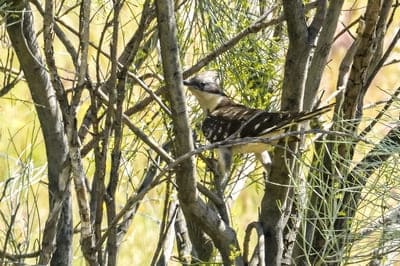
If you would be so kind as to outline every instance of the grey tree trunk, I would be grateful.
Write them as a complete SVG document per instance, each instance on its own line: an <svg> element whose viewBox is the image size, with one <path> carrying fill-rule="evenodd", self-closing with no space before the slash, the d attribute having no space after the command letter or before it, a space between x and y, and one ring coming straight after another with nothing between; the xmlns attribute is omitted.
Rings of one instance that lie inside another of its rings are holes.
<svg viewBox="0 0 400 266"><path fill-rule="evenodd" d="M286 231L289 215L293 216L292 210L293 200L293 188L290 187L290 176L297 179L301 179L301 174L297 169L296 163L294 158L298 148L298 143L289 143L285 149L279 148L275 148L269 179L265 186L265 193L262 202L262 206L260 214L260 220L263 226L264 234L267 245L265 249L265 261L266 265L281 265L283 257L291 257L293 243L284 245L284 239L292 239L291 231L295 231L296 221L292 221L292 223ZM285 65L285 74L282 87L281 111L301 111L303 108L303 103L312 47L316 39L326 15L326 10L327 0L321 0L317 1L317 6L316 13L310 25L307 25L305 15L303 1L283 0L283 9L288 29L289 45ZM285 140L281 140L280 145L285 146Z"/></svg>
<svg viewBox="0 0 400 266"><path fill-rule="evenodd" d="M59 211L58 228L51 228L56 235L55 250L52 257L51 265L71 265L72 261L72 221L71 202L68 182L65 178L68 176L63 169L68 167L68 151L67 144L64 132L64 125L61 112L52 86L47 72L41 57L36 39L36 35L33 28L33 19L30 8L27 2L23 1L13 1L13 5L9 9L15 12L7 16L7 31L22 69L33 99L40 123L45 144L48 164L49 196L50 210L52 210L56 202L62 200L62 207ZM57 227L57 223L51 225Z"/></svg>
<svg viewBox="0 0 400 266"><path fill-rule="evenodd" d="M167 89L167 96L171 106L171 116L175 136L174 147L175 155L180 156L192 150L193 150L193 140L189 124L185 98L183 92L183 80L179 60L178 45L176 35L177 33L173 1L169 0L156 0L156 8L159 34L163 69ZM224 222L213 209L206 205L198 195L196 184L196 174L194 161L192 157L177 165L175 169L176 179L176 183L178 187L178 198L187 222L194 222L198 227L209 235L220 252L224 265L243 265L243 259L239 251L240 250L235 231Z"/></svg>

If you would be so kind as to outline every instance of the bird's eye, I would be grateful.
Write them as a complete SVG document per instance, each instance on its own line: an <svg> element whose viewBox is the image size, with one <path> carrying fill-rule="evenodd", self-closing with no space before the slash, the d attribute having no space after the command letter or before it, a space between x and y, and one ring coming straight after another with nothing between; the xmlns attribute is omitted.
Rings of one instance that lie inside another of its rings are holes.
<svg viewBox="0 0 400 266"><path fill-rule="evenodd" d="M200 82L199 84L201 88L204 88L206 84L205 82Z"/></svg>

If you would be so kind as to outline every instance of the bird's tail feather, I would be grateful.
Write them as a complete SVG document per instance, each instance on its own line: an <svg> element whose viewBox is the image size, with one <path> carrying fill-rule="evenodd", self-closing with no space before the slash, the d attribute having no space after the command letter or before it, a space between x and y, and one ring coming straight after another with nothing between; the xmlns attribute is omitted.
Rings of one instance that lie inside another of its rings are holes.
<svg viewBox="0 0 400 266"><path fill-rule="evenodd" d="M301 112L298 114L300 115L295 118L294 118L293 122L299 122L306 121L323 114L329 112L334 107L335 103L333 103L322 107L321 107L309 112Z"/></svg>
<svg viewBox="0 0 400 266"><path fill-rule="evenodd" d="M295 114L290 118L284 121L283 120L281 124L278 124L273 127L267 129L261 134L263 135L271 132L278 131L285 129L296 123L300 123L301 122L310 120L314 118L330 111L334 107L335 103L333 103L328 105L321 107L309 112L300 112Z"/></svg>

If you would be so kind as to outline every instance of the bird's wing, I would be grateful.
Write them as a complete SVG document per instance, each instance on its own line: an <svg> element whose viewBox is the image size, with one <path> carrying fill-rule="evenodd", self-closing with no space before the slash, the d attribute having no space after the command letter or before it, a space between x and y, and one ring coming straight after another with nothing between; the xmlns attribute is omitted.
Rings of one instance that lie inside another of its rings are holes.
<svg viewBox="0 0 400 266"><path fill-rule="evenodd" d="M256 109L251 109L239 104L232 105L219 107L212 112L208 113L202 125L202 130L207 140L211 142L221 141L224 140L233 134L237 133L239 129L241 129L242 125L258 112L260 111Z"/></svg>
<svg viewBox="0 0 400 266"><path fill-rule="evenodd" d="M320 115L330 110L332 106L323 107L310 112L268 112L264 110L248 108L238 104L234 106L224 106L216 109L207 115L206 119L203 121L202 130L207 140L211 142L222 141L234 134L238 137L255 137L259 136L286 128L292 124L308 120Z"/></svg>

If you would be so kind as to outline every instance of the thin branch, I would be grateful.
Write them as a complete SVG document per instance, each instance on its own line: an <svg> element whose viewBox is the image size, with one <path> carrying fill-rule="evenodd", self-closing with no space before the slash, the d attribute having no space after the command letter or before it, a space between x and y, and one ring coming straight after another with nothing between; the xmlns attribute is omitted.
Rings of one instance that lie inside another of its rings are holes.
<svg viewBox="0 0 400 266"><path fill-rule="evenodd" d="M89 196L85 181L86 179L86 175L80 153L80 144L77 132L76 118L69 122L67 129L67 134L69 142L69 154L71 162L71 167L75 188L81 224L81 249L87 263L92 266L97 265L97 258L95 254L95 249L93 249L94 241L94 234L93 225L90 213Z"/></svg>
<svg viewBox="0 0 400 266"><path fill-rule="evenodd" d="M43 265L47 265L50 261L52 257L56 247L56 236L58 229L58 227L60 216L63 206L62 206L68 194L69 185L65 187L68 189L59 195L54 195L53 198L52 207L49 212L45 225L43 232L42 246L40 251L39 264ZM61 175L64 178L69 178L69 166L66 166L62 171Z"/></svg>
<svg viewBox="0 0 400 266"><path fill-rule="evenodd" d="M99 250L101 249L104 242L108 237L110 233L110 229L115 227L118 223L125 215L131 211L133 206L143 199L146 194L153 188L159 184L159 179L154 179L153 183L149 184L149 186L143 188L143 189L132 195L127 199L125 204L123 208L122 207L118 214L116 214L114 219L109 223L108 224L108 231L104 232L100 239L99 239L95 245L94 250L98 251Z"/></svg>
<svg viewBox="0 0 400 266"><path fill-rule="evenodd" d="M370 73L371 73L376 70L376 67L381 59L383 53L384 41L385 38L387 34L388 22L387 24L388 16L389 16L393 0L381 0L381 7L379 13L379 18L376 24L375 35L374 33L375 37L372 41L372 46L376 46L375 51L371 60L370 66L368 71L368 75L369 75L368 79L370 79Z"/></svg>
<svg viewBox="0 0 400 266"><path fill-rule="evenodd" d="M386 136L377 144L374 147L350 172L347 177L348 188L352 188L352 190L344 194L342 208L340 212L346 213L346 217L353 217L358 207L360 201L362 188L364 188L366 183L375 170L379 168L383 164L394 154L398 153L398 149L400 146L400 127L398 124L396 127L392 128ZM348 225L349 218L345 219L337 219L335 222L335 229L342 230ZM392 147L393 151L388 151L388 144Z"/></svg>
<svg viewBox="0 0 400 266"><path fill-rule="evenodd" d="M175 222L179 207L177 199L171 199L170 189L167 189L167 192L165 193L163 217L162 222L160 226L159 240L150 265L167 265L170 257L170 251L172 250L171 243L174 240L170 238L174 234L172 226ZM161 253L162 249L164 251Z"/></svg>
<svg viewBox="0 0 400 266"><path fill-rule="evenodd" d="M114 106L115 101L116 108L115 112L112 107L108 109L113 111L110 113L114 120L112 124L112 129L114 132L114 144L111 156L111 167L109 181L106 189L107 195L105 202L106 202L107 212L107 221L112 221L116 214L116 206L115 195L119 180L121 157L121 148L123 136L123 124L122 120L123 108L123 104L125 97L125 78L119 79L117 75L118 68L117 53L119 30L119 18L122 5L122 1L113 1L114 5L113 31L111 45L111 57L112 61L110 81L111 81L110 99L115 98L110 105ZM108 264L110 266L115 266L117 263L118 237L116 228L113 228L107 242Z"/></svg>
<svg viewBox="0 0 400 266"><path fill-rule="evenodd" d="M360 114L358 112L362 106L363 99L367 88L363 86L366 82L368 70L374 53L377 48L371 44L375 37L375 32L376 24L379 18L380 3L377 1L368 1L364 19L360 21L359 36L356 38L360 40L355 53L353 62L349 76L345 92L345 97L343 103L343 119L351 119L358 118ZM352 125L349 125L349 130L355 131L359 124L359 120L355 120ZM351 155L352 151L348 154Z"/></svg>
<svg viewBox="0 0 400 266"><path fill-rule="evenodd" d="M370 85L377 74L381 69L384 65L386 61L389 57L392 52L396 46L400 38L400 29L399 29L391 42L380 60L379 61L369 75L367 80L363 87L364 90L366 90Z"/></svg>
<svg viewBox="0 0 400 266"><path fill-rule="evenodd" d="M400 59L394 59L384 64L383 66L388 66L394 64L396 64L400 62Z"/></svg>
<svg viewBox="0 0 400 266"><path fill-rule="evenodd" d="M46 0L45 6L44 17L44 31L43 35L44 41L44 46L46 61L52 84L57 96L65 120L65 115L68 113L69 107L67 96L63 85L59 76L54 55L53 39L54 35L53 29L54 27L54 4L52 0Z"/></svg>
<svg viewBox="0 0 400 266"><path fill-rule="evenodd" d="M354 26L358 24L360 20L360 17L358 17L358 18L351 22L339 32L336 34L332 41L333 42L334 42L344 34L347 32L347 33L351 34L350 29Z"/></svg>
<svg viewBox="0 0 400 266"><path fill-rule="evenodd" d="M184 265L190 265L191 263L191 256L192 244L190 240L188 231L188 227L181 209L179 207L175 223L175 228L176 240L179 257L180 262Z"/></svg>
<svg viewBox="0 0 400 266"><path fill-rule="evenodd" d="M0 97L4 96L5 95L9 92L11 91L11 89L15 87L18 82L22 80L23 76L20 72L11 82L7 83L4 87L0 89Z"/></svg>
<svg viewBox="0 0 400 266"><path fill-rule="evenodd" d="M2 266L4 262L4 258L6 257L6 252L9 239L12 233L12 230L14 226L20 205L20 202L18 202L10 218L10 223L7 223L7 228L4 241L3 248L2 246L3 252L0 253L0 263Z"/></svg>
<svg viewBox="0 0 400 266"><path fill-rule="evenodd" d="M202 184L198 182L197 183L197 189L205 196L209 199L217 206L221 206L225 204L225 202L215 193L210 190Z"/></svg>
<svg viewBox="0 0 400 266"><path fill-rule="evenodd" d="M141 186L141 188L137 193L130 196L123 207L110 224L109 222L109 228L117 225L119 221L124 217L126 213L129 213L133 206L139 202L149 191L161 183L161 179L166 173L170 171L178 165L184 160L190 157L205 151L213 149L223 145L226 147L236 144L254 143L261 142L269 144L281 138L289 137L298 134L318 133L331 134L336 134L340 136L350 136L342 132L327 131L315 130L308 130L310 131L296 132L292 131L273 138L266 139L260 138L248 138L237 140L223 141L216 143L204 146L192 151L185 154L181 156L171 163L166 166L156 177L152 179L153 181L145 186ZM102 236L100 240L96 243L95 248L97 251L101 247L103 242L106 240L109 233L107 230ZM211 195L210 193L206 192L207 197ZM200 190L203 190L200 185Z"/></svg>
<svg viewBox="0 0 400 266"><path fill-rule="evenodd" d="M344 0L337 0L335 1L329 1L329 6L326 12L326 18L321 21L322 26L310 64L307 76L304 99L303 110L309 110L316 105L316 96L321 82L322 74L326 68L329 54L332 46L334 42L333 37L337 28L337 23L339 19Z"/></svg>
<svg viewBox="0 0 400 266"><path fill-rule="evenodd" d="M29 253L19 254L12 254L2 251L0 251L0 256L1 256L11 261L18 261L22 259L35 258L37 258L40 254L41 251L40 250Z"/></svg>
<svg viewBox="0 0 400 266"><path fill-rule="evenodd" d="M310 134L322 134L338 136L346 137L350 137L358 139L357 136L339 131L324 130L316 129L309 129L311 130L297 131L292 131L280 134L270 138L252 137L241 138L225 140L202 146L183 155L177 158L171 163L166 166L158 175L154 180L160 180L162 176L163 176L177 166L183 161L193 156L208 150L217 149L215 148L231 147L237 145L242 145L252 143L262 143L272 145L281 139L290 138L288 137ZM364 139L360 139L365 142L368 143L368 141Z"/></svg>
<svg viewBox="0 0 400 266"><path fill-rule="evenodd" d="M77 52L75 48L65 33L61 30L60 26L56 23L53 24L54 31L57 36L61 41L70 55L74 64L78 61L78 56ZM36 8L43 17L45 17L45 10L43 10L41 3L37 0L30 0L30 1ZM77 6L80 4L77 4L70 9L72 10ZM57 18L55 18L55 21L57 21ZM77 68L77 65L74 66Z"/></svg>
<svg viewBox="0 0 400 266"><path fill-rule="evenodd" d="M152 139L140 129L136 126L130 121L129 117L123 114L122 117L123 121L128 127L131 130L145 143L161 156L164 160L168 162L172 162L173 158L161 147ZM108 106L110 106L108 97L104 93L99 90L97 92L103 102Z"/></svg>
<svg viewBox="0 0 400 266"><path fill-rule="evenodd" d="M167 107L157 95L157 94L152 91L141 79L131 72L128 72L128 76L132 78L147 92L154 101L156 101L163 111L169 116L173 115L172 114L168 107Z"/></svg>
<svg viewBox="0 0 400 266"><path fill-rule="evenodd" d="M398 101L398 97L400 94L400 87L398 87L395 91L391 97L385 104L379 112L378 114L367 127L364 128L364 129L359 135L360 138L364 138L373 128L380 120L384 114L397 99Z"/></svg>
<svg viewBox="0 0 400 266"><path fill-rule="evenodd" d="M73 94L71 102L70 115L75 116L76 110L79 107L82 93L85 84L88 71L88 64L89 42L90 18L91 4L91 0L82 0L80 8L79 33L79 61L77 74L77 84Z"/></svg>
<svg viewBox="0 0 400 266"><path fill-rule="evenodd" d="M265 240L264 235L263 228L260 222L252 222L247 226L244 239L243 248L243 257L246 265L256 265L265 266ZM251 259L249 259L249 245L250 241L251 233L253 229L256 231L257 239L257 243L253 252Z"/></svg>
<svg viewBox="0 0 400 266"><path fill-rule="evenodd" d="M140 44L144 38L144 34L154 16L154 10L151 9L150 0L146 0L144 4L142 9L140 21L137 29L125 47L121 54L118 58L118 69L117 76L119 80L124 80L124 82L120 82L120 86L125 85L125 80L127 75L129 75L129 69L140 47ZM100 85L101 82L100 73L101 66L99 65L100 61L99 59L101 54L106 56L107 58L111 58L110 55L104 53L101 48L104 37L106 30L105 28L101 34L99 46L97 49L96 71L97 81ZM85 117L80 129L80 136L82 140L92 122L93 116L92 112L88 110L84 117ZM102 84L102 86L96 91L104 91L106 96L108 93L108 89L110 87L111 77ZM90 83L90 87L94 87ZM88 77L88 84L90 82Z"/></svg>

